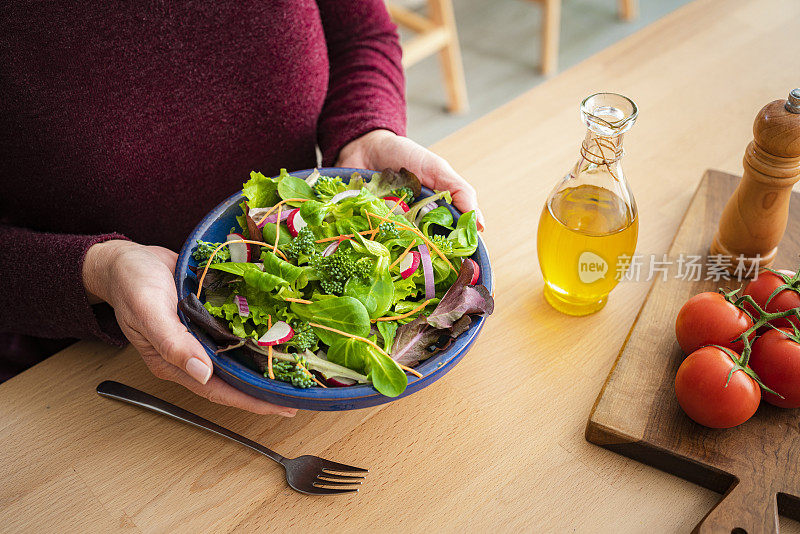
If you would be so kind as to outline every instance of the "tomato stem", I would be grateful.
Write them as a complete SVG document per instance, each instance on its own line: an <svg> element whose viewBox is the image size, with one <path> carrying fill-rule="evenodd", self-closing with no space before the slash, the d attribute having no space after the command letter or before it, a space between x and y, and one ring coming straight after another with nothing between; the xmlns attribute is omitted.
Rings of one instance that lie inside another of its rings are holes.
<svg viewBox="0 0 800 534"><path fill-rule="evenodd" d="M741 340L744 348L741 353L741 357L737 359L734 352L726 348L715 345L726 353L736 364L729 374L726 387L735 371L740 370L755 380L762 389L783 399L781 395L766 386L752 369L748 367L749 361L752 351L751 335L759 329L765 326L776 328L771 322L777 319L793 316L800 322L800 308L795 308L770 313L761 308L750 295L737 296L741 290L735 290L726 292L722 289L718 290L727 301L732 303L750 316L754 324L734 340ZM794 330L794 337L781 330L788 337L800 342L800 332L795 324L790 321ZM756 314L751 313L744 305L745 303L752 307ZM783 277L787 277L781 273L775 273Z"/></svg>

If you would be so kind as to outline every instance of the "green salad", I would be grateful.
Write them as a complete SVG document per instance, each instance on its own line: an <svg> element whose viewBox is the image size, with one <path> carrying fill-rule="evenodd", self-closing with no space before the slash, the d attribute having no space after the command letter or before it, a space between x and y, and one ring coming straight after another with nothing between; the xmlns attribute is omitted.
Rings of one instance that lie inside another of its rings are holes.
<svg viewBox="0 0 800 534"><path fill-rule="evenodd" d="M466 212L455 221L449 209L436 201L452 202L447 190L422 198L420 181L403 168L398 172L386 170L367 180L355 172L348 181L320 175L316 170L304 180L283 171L273 179L255 171L243 186L242 213L224 243L197 242L193 253L200 290L181 302L181 309L219 344L218 352L239 349L265 376L298 387L343 387L368 382L383 395L394 397L405 391L409 375L423 376L413 368L448 345L469 327L473 316L493 312L493 299L484 285L476 285L480 275L477 263L469 258L478 246L476 212Z"/></svg>

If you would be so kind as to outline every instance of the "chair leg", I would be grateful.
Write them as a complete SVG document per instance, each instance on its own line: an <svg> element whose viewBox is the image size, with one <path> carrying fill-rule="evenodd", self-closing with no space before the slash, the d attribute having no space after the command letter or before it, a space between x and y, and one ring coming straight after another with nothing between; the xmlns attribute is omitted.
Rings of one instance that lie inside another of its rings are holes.
<svg viewBox="0 0 800 534"><path fill-rule="evenodd" d="M560 28L561 6L561 0L543 0L542 4L543 12L542 21L543 19L541 38L541 71L543 75L549 75L555 73L558 67L558 59Z"/></svg>
<svg viewBox="0 0 800 534"><path fill-rule="evenodd" d="M448 111L455 113L462 113L468 110L468 102L463 67L453 9L452 0L428 0L429 17L437 25L445 28L449 35L448 42L439 53L447 94L448 104Z"/></svg>
<svg viewBox="0 0 800 534"><path fill-rule="evenodd" d="M627 21L631 21L637 18L638 14L638 0L619 0L619 16L621 20Z"/></svg>

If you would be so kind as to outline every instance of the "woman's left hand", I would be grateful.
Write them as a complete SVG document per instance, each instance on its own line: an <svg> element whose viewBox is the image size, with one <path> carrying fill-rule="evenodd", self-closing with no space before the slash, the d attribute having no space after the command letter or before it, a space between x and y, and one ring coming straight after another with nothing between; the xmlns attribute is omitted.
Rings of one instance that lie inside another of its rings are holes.
<svg viewBox="0 0 800 534"><path fill-rule="evenodd" d="M379 170L387 168L397 170L404 167L418 176L423 185L435 190L449 190L452 196L454 205L463 212L475 210L477 214L478 227L481 231L485 224L483 216L479 208L476 191L467 181L458 174L446 160L408 138L399 136L387 130L373 130L342 147L336 166Z"/></svg>

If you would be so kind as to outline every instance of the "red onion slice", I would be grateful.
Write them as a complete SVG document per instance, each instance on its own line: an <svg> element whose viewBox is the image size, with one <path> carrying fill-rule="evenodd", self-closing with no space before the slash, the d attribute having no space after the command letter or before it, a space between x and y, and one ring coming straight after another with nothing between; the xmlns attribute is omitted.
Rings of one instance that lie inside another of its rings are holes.
<svg viewBox="0 0 800 534"><path fill-rule="evenodd" d="M421 207L418 212L417 216L414 222L418 227L423 217L428 213L437 207L437 202L433 201Z"/></svg>
<svg viewBox="0 0 800 534"><path fill-rule="evenodd" d="M421 256L425 285L425 291L426 299L431 299L435 297L435 292L434 275L431 257L428 247L424 244L419 244L418 249Z"/></svg>
<svg viewBox="0 0 800 534"><path fill-rule="evenodd" d="M249 211L249 216L256 222L258 227L261 228L268 223L276 223L278 219L278 210L272 213L262 221L263 215L265 213L272 208L254 208ZM287 208L288 209L281 210L281 221L285 221L292 210Z"/></svg>
<svg viewBox="0 0 800 534"><path fill-rule="evenodd" d="M237 304L239 315L243 317L248 317L250 312L248 302L244 296L236 295L234 298L235 303Z"/></svg>
<svg viewBox="0 0 800 534"><path fill-rule="evenodd" d="M325 257L332 255L337 249L341 242L340 240L336 240L326 247L322 254Z"/></svg>
<svg viewBox="0 0 800 534"><path fill-rule="evenodd" d="M331 198L330 203L336 203L345 198L356 196L360 194L360 190L347 190L342 192L338 193Z"/></svg>

